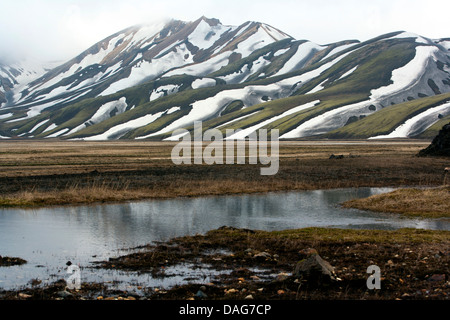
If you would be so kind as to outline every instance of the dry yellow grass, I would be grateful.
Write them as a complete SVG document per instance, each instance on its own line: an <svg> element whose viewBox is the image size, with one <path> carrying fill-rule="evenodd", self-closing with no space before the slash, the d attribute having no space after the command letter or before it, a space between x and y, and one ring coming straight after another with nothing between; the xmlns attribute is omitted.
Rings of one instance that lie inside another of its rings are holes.
<svg viewBox="0 0 450 320"><path fill-rule="evenodd" d="M219 195L246 193L261 193L265 192L285 190L285 185L277 180L271 184L254 184L244 181L236 181L231 178L211 181L204 180L187 182L175 180L167 183L161 187L140 187L135 189L131 189L124 185L116 186L104 183L100 185L84 186L73 186L60 190L43 191L35 190L27 190L0 196L0 207L34 207L72 205L83 205L109 202L107 203L151 199L160 199L180 197L189 197ZM297 186L302 189L309 189L313 188L305 185Z"/></svg>
<svg viewBox="0 0 450 320"><path fill-rule="evenodd" d="M148 197L148 193L143 190L130 190L123 186L119 187L104 184L102 185L94 185L85 187L73 186L67 188L63 190L47 191L41 191L31 190L22 191L6 196L0 197L0 206L7 207L33 207L59 205L91 204L98 202L110 202L130 200L136 200Z"/></svg>
<svg viewBox="0 0 450 320"><path fill-rule="evenodd" d="M425 141L373 142L355 141L284 141L280 143L280 171L274 176L260 176L261 165L174 165L169 157L175 142L121 141L95 142L75 141L0 141L0 206L39 206L111 202L157 198L165 198L296 190L328 189L335 188L402 186L437 186L443 183L443 168L448 167L448 160L443 158L418 158L414 155L430 143ZM330 154L345 155L343 160L329 160Z"/></svg>
<svg viewBox="0 0 450 320"><path fill-rule="evenodd" d="M422 189L414 188L407 188L399 189L389 193L372 196L368 198L352 200L344 203L343 206L347 208L354 208L379 212L399 213L406 216L435 218L442 217L450 217L450 186L442 186L444 187Z"/></svg>

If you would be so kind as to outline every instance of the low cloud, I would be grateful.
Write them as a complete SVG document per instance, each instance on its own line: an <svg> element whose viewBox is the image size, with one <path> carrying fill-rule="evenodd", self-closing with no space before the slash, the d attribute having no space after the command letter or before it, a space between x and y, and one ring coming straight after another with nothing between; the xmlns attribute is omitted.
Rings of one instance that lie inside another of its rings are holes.
<svg viewBox="0 0 450 320"><path fill-rule="evenodd" d="M57 0L2 0L2 19L0 19L0 57L20 58L26 56L30 56L43 60L65 60L70 59L97 42L114 33L133 25L145 23L158 23L169 18L192 21L203 15L212 18L218 18L225 24L238 25L249 20L264 22L280 29L297 39L306 39L322 44L350 39L366 40L384 33L401 30L410 31L429 37L448 37L446 16L450 8L450 3L446 0L430 0L426 2L415 0L380 0L374 1L344 0L340 1L330 0L261 0L257 2L242 0L214 1L210 0L172 1L158 0L147 1L141 0L120 1L116 0L98 0L94 1L82 0L63 1Z"/></svg>

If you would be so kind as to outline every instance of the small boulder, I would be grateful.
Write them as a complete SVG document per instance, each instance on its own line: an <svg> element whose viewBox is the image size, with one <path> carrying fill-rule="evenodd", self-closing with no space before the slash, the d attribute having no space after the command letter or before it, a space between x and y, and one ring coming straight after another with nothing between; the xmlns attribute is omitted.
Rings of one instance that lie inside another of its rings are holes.
<svg viewBox="0 0 450 320"><path fill-rule="evenodd" d="M225 294L228 295L238 293L238 290L237 290L233 288L229 289L225 289Z"/></svg>
<svg viewBox="0 0 450 320"><path fill-rule="evenodd" d="M28 299L32 298L32 295L31 295L24 293L19 293L18 296L20 299Z"/></svg>
<svg viewBox="0 0 450 320"><path fill-rule="evenodd" d="M444 282L445 280L445 274L434 274L430 276L427 280L427 281L432 282L442 282L440 281Z"/></svg>
<svg viewBox="0 0 450 320"><path fill-rule="evenodd" d="M265 252L260 252L254 255L253 258L263 260L271 259L271 255L268 252L264 251Z"/></svg>
<svg viewBox="0 0 450 320"><path fill-rule="evenodd" d="M289 278L289 274L283 272L279 273L276 277L276 281L281 282L282 282L288 279Z"/></svg>
<svg viewBox="0 0 450 320"><path fill-rule="evenodd" d="M329 282L336 281L337 279L334 269L329 262L320 257L316 250L312 249L307 249L308 255L306 258L298 262L295 268L293 273L294 277L303 279L309 282Z"/></svg>
<svg viewBox="0 0 450 320"><path fill-rule="evenodd" d="M73 296L73 294L65 290L63 290L58 292L55 294L59 297L65 299L74 297Z"/></svg>
<svg viewBox="0 0 450 320"><path fill-rule="evenodd" d="M207 294L202 291L203 290L198 290L195 296L196 298L201 299L206 299L208 298Z"/></svg>
<svg viewBox="0 0 450 320"><path fill-rule="evenodd" d="M330 159L343 159L344 157L344 155L336 155L332 154L329 158Z"/></svg>

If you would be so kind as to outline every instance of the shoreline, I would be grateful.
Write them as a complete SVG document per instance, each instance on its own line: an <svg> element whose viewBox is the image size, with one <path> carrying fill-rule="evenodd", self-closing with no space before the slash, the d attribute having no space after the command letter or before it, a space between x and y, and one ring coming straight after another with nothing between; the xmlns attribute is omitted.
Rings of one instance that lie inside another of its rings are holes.
<svg viewBox="0 0 450 320"><path fill-rule="evenodd" d="M313 228L277 231L263 231L222 227L200 235L179 237L147 246L145 250L101 262L96 268L100 270L110 269L146 273L155 277L165 277L164 269L182 263L192 263L199 268L206 265L219 271L228 271L209 282L197 282L165 288L151 288L141 284L143 293L137 294L108 288L108 283L82 283L80 290L68 289L66 281L60 280L42 288L38 286L0 292L0 300L202 300L206 301L219 300L290 300L450 300L450 282L448 270L450 262L450 231L437 231L414 229L401 229L392 231ZM335 278L329 281L325 279L317 282L315 278L299 277L295 273L296 265L309 257L311 250L307 248L314 248L319 256L333 266ZM381 268L381 290L370 290L367 286L367 268L372 264Z"/></svg>
<svg viewBox="0 0 450 320"><path fill-rule="evenodd" d="M61 201L53 202L54 198L52 197L53 193L49 193L48 197L51 198L49 202L41 201L41 197L46 198L46 193L38 193L31 195L32 199L29 204L25 203L21 198L14 195L7 197L0 197L0 209L38 209L79 206L111 205L132 202L143 202L155 200L164 200L202 197L256 195L263 195L273 193L280 193L301 192L327 190L351 189L366 188L382 188L393 189L416 188L416 186L373 186L365 186L343 187L317 188L312 187L306 188L258 191L246 191L226 192L220 193L216 192L212 193L202 193L190 195L177 194L164 196L138 195L146 193L144 190L137 190L127 191L133 196L125 197L121 200L104 198L94 199L89 199L86 201L76 201L72 202L64 197L66 190L61 191ZM69 191L79 194L84 192L91 193L91 189L88 188L84 190L80 189L74 189ZM423 188L437 188L434 186L427 186ZM117 190L106 190L106 192L112 192Z"/></svg>
<svg viewBox="0 0 450 320"><path fill-rule="evenodd" d="M54 192L47 194L45 192L27 193L22 198L20 194L0 198L0 209L21 209L26 210L78 206L112 205L133 202L142 202L156 200L163 200L204 197L252 195L275 193L300 192L323 190L354 189L361 188L391 188L396 190L366 198L345 201L339 204L344 208L400 215L411 218L437 219L450 217L450 204L447 200L450 195L450 186L435 186L431 185L423 186L367 186L319 188L307 188L257 191L247 191L203 193L189 195L177 194L161 196L148 196L149 191L139 190L127 190L123 195L119 190L95 188L62 190L56 196ZM419 208L408 199L410 193L414 193L414 201L421 201L422 207ZM96 197L91 198L80 201L80 194L96 194ZM428 207L432 205L439 206L434 211ZM108 194L102 198L102 193Z"/></svg>

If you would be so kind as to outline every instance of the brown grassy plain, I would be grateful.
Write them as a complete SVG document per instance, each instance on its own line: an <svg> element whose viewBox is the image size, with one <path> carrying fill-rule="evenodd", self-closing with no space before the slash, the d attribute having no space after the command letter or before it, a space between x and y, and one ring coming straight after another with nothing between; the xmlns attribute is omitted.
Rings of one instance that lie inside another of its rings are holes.
<svg viewBox="0 0 450 320"><path fill-rule="evenodd" d="M174 165L169 157L175 143L165 142L130 141L98 142L40 141L0 141L0 206L35 206L81 204L173 197L265 192L272 191L302 190L359 187L402 186L440 186L443 181L443 169L450 164L446 158L419 158L414 155L428 145L427 141L368 142L362 141L294 141L280 143L280 164L278 173L273 176L262 176L260 172L261 164L227 165ZM344 155L344 159L329 159L331 154Z"/></svg>
<svg viewBox="0 0 450 320"><path fill-rule="evenodd" d="M169 157L174 143L138 141L134 142L0 141L0 206L38 206L80 204L160 198L298 190L362 187L425 187L433 192L442 189L448 193L448 188L444 188L444 168L450 166L447 158L420 158L415 155L428 145L428 141L359 142L355 141L302 141L280 142L280 170L275 176L260 176L260 165L174 165ZM431 300L446 300L449 296L448 277L449 231L417 230L408 229L393 231L361 230L347 230L315 228L275 232L227 229L212 230L204 236L199 235L172 240L135 256L120 257L109 267L128 269L130 265L121 262L136 263L135 270L163 270L161 260L169 264L175 261L198 261L199 257L224 269L224 265L234 270L228 277L207 286L208 299L245 299L250 293L255 299L268 300L318 299ZM342 281L333 286L310 287L308 283L300 284L290 277L282 281L259 282L248 268L266 266L275 273L292 271L298 259L299 249L313 247L334 266ZM64 284L57 283L44 288L28 288L21 291L0 292L0 299L21 299L21 293L32 299L47 300L58 299ZM156 300L177 299L193 299L201 284L189 284L166 291L150 291L149 296L131 298ZM71 299L99 299L100 294L111 299L119 299L117 292L108 292L103 284L83 283L81 291L71 292ZM367 266L374 263L383 268L383 290L370 292L366 288ZM264 261L256 260L247 254L249 249L268 253L272 258ZM233 254L202 254L212 248L229 249ZM425 198L424 208L429 207L431 202L445 199L446 194ZM417 194L406 194L405 202L418 200ZM330 159L330 154L343 155L343 159ZM236 294L232 296L226 295L232 288ZM386 209L385 201L378 209Z"/></svg>

